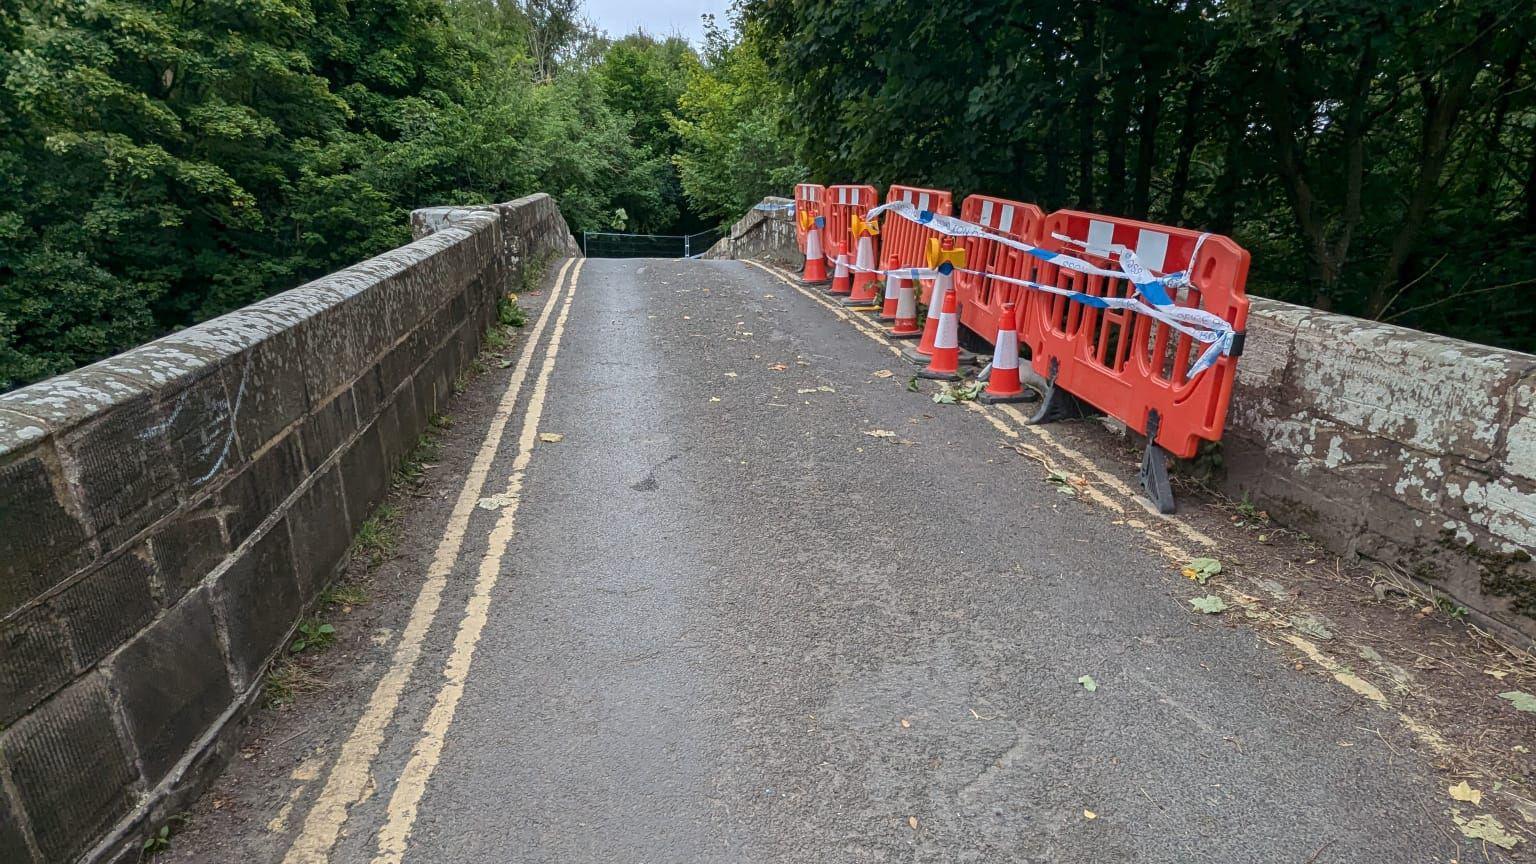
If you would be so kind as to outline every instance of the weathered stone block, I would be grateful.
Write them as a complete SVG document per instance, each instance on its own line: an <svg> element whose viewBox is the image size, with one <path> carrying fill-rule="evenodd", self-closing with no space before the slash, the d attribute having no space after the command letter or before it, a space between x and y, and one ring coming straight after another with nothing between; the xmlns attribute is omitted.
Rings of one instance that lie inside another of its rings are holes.
<svg viewBox="0 0 1536 864"><path fill-rule="evenodd" d="M149 396L145 393L121 402L94 420L62 436L61 448L72 464L82 506L105 551L116 548L177 505L177 478L170 462L165 429Z"/></svg>
<svg viewBox="0 0 1536 864"><path fill-rule="evenodd" d="M234 695L215 633L213 617L203 589L192 593L131 641L112 659L108 672L141 760L147 785L156 785L233 700Z"/></svg>
<svg viewBox="0 0 1536 864"><path fill-rule="evenodd" d="M46 605L35 605L0 622L0 729L11 723L73 678L75 667L68 641L60 624Z"/></svg>
<svg viewBox="0 0 1536 864"><path fill-rule="evenodd" d="M293 505L288 517L297 576L306 602L312 600L324 586L346 554L352 536L351 525L344 501L339 466L333 466L314 479L309 489Z"/></svg>
<svg viewBox="0 0 1536 864"><path fill-rule="evenodd" d="M351 521L349 535L354 534L361 524L382 502L387 491L390 475L389 463L385 461L378 424L374 424L365 429L340 461L348 513Z"/></svg>
<svg viewBox="0 0 1536 864"><path fill-rule="evenodd" d="M1424 451L1461 453L1481 460L1492 456L1496 444L1506 393L1520 374L1509 362L1510 353L1392 326L1335 315L1317 315L1297 332L1296 353L1307 360L1294 365L1293 381L1317 414Z"/></svg>
<svg viewBox="0 0 1536 864"><path fill-rule="evenodd" d="M131 808L140 791L139 778L128 749L118 738L103 678L93 673L62 691L0 735L0 757L8 764L25 815L45 861L71 861Z"/></svg>
<svg viewBox="0 0 1536 864"><path fill-rule="evenodd" d="M159 599L153 589L153 567L147 548L139 546L104 562L70 585L49 602L67 632L80 668L89 668L150 621L160 609Z"/></svg>
<svg viewBox="0 0 1536 864"><path fill-rule="evenodd" d="M12 803L8 794L4 788L0 788L0 861L17 864L33 864L35 859L27 843L24 830L20 824L20 812L18 807Z"/></svg>
<svg viewBox="0 0 1536 864"><path fill-rule="evenodd" d="M299 431L306 466L309 471L314 472L357 428L356 411L352 389L343 391L333 399L313 411L305 420Z"/></svg>
<svg viewBox="0 0 1536 864"><path fill-rule="evenodd" d="M1502 456L1502 461L1507 472L1522 478L1536 480L1536 373L1525 375L1512 390L1513 416L1506 435Z"/></svg>
<svg viewBox="0 0 1536 864"><path fill-rule="evenodd" d="M237 689L244 689L257 680L266 662L282 645L283 639L302 611L303 603L295 574L287 522L284 518L227 569L215 582L212 596L218 616L227 635L230 659L235 668Z"/></svg>
<svg viewBox="0 0 1536 864"><path fill-rule="evenodd" d="M88 532L66 497L69 493L47 439L0 457L0 619L87 564L94 553L87 543Z"/></svg>
<svg viewBox="0 0 1536 864"><path fill-rule="evenodd" d="M226 509L226 526L231 546L238 546L298 486L305 475L297 436L289 435L276 443L267 451L259 456L217 493L220 506Z"/></svg>
<svg viewBox="0 0 1536 864"><path fill-rule="evenodd" d="M156 565L164 606L173 605L188 591L198 584L222 561L229 551L216 507L208 506L179 514L150 538L149 546Z"/></svg>
<svg viewBox="0 0 1536 864"><path fill-rule="evenodd" d="M314 314L297 333L301 342L300 349L310 356L327 358L325 363L310 364L306 371L306 386L316 399L340 390L370 366L374 359L399 335L389 329L386 300L369 279L367 272L358 270L365 265L357 265L311 284L325 286L343 299Z"/></svg>
<svg viewBox="0 0 1536 864"><path fill-rule="evenodd" d="M233 396L236 434L245 453L254 453L308 410L308 393L304 385L305 356L298 334L292 329L285 329L270 336L233 362L239 373ZM259 312L248 308L230 316L255 317ZM272 315L271 309L258 314Z"/></svg>

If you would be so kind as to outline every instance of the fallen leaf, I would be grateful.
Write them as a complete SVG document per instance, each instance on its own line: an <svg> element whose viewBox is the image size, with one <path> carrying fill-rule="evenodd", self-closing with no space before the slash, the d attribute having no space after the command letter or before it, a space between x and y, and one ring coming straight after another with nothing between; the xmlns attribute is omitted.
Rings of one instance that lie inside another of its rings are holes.
<svg viewBox="0 0 1536 864"><path fill-rule="evenodd" d="M1091 675L1083 675L1078 679L1078 683L1088 692L1095 692L1099 686Z"/></svg>
<svg viewBox="0 0 1536 864"><path fill-rule="evenodd" d="M513 503L513 496L506 494L500 494L479 499L477 506L482 509L493 511Z"/></svg>
<svg viewBox="0 0 1536 864"><path fill-rule="evenodd" d="M1480 840L1493 844L1507 850L1514 848L1521 839L1507 832L1499 821L1490 814L1480 814L1469 820L1463 819L1459 809L1452 808L1452 817L1463 835L1471 839Z"/></svg>
<svg viewBox="0 0 1536 864"><path fill-rule="evenodd" d="M911 392L916 392L919 390L918 383L918 376L914 375L909 378L906 389Z"/></svg>
<svg viewBox="0 0 1536 864"><path fill-rule="evenodd" d="M723 373L725 377L729 377L733 378L738 377L738 373L732 372Z"/></svg>
<svg viewBox="0 0 1536 864"><path fill-rule="evenodd" d="M739 335L746 337L750 337L754 334L749 331L741 331Z"/></svg>
<svg viewBox="0 0 1536 864"><path fill-rule="evenodd" d="M1488 675L1496 679L1501 680L1508 675L1508 671L1489 669L1483 670L1484 674Z"/></svg>
<svg viewBox="0 0 1536 864"><path fill-rule="evenodd" d="M1093 811L1084 808L1083 813L1084 818L1088 820L1093 820L1097 818L1097 814Z"/></svg>
<svg viewBox="0 0 1536 864"><path fill-rule="evenodd" d="M1206 595L1204 596L1195 598L1189 601L1192 606L1199 611L1205 614L1217 614L1229 608L1222 598L1216 595Z"/></svg>
<svg viewBox="0 0 1536 864"><path fill-rule="evenodd" d="M1499 694L1499 698L1504 699L1512 703L1516 709L1523 712L1536 713L1536 697L1522 691L1508 691Z"/></svg>
<svg viewBox="0 0 1536 864"><path fill-rule="evenodd" d="M546 443L560 443L563 439L563 434L559 433L551 433L548 432L539 434L539 441Z"/></svg>
<svg viewBox="0 0 1536 864"><path fill-rule="evenodd" d="M766 367L773 371L784 371L788 368L786 364L782 363L776 363Z"/></svg>
<svg viewBox="0 0 1536 864"><path fill-rule="evenodd" d="M718 397L711 397L708 402L714 403L719 402L722 400Z"/></svg>
<svg viewBox="0 0 1536 864"><path fill-rule="evenodd" d="M1456 785L1448 788L1448 795L1455 800L1471 803L1475 805L1480 804L1483 796L1482 791L1471 788L1467 782L1464 780Z"/></svg>
<svg viewBox="0 0 1536 864"><path fill-rule="evenodd" d="M1181 570L1182 575L1203 585L1213 576L1220 574L1223 567L1217 559L1205 557L1192 559Z"/></svg>
<svg viewBox="0 0 1536 864"><path fill-rule="evenodd" d="M684 319L682 320L691 320L691 316L685 315L681 317Z"/></svg>
<svg viewBox="0 0 1536 864"><path fill-rule="evenodd" d="M904 728L910 728L910 721L904 718L900 720L900 725Z"/></svg>
<svg viewBox="0 0 1536 864"><path fill-rule="evenodd" d="M773 294L765 294L763 295L765 299L775 299L775 295Z"/></svg>
<svg viewBox="0 0 1536 864"><path fill-rule="evenodd" d="M917 817L913 816L909 816L908 821L909 827L913 830L917 830L919 825Z"/></svg>
<svg viewBox="0 0 1536 864"><path fill-rule="evenodd" d="M897 435L893 431L880 429L875 429L871 430L864 430L862 434L878 438L893 438Z"/></svg>
<svg viewBox="0 0 1536 864"><path fill-rule="evenodd" d="M878 378L889 378L893 376L894 372L888 369L882 369L871 373L871 377Z"/></svg>
<svg viewBox="0 0 1536 864"><path fill-rule="evenodd" d="M817 392L816 388L800 388L795 391L799 394L808 394Z"/></svg>

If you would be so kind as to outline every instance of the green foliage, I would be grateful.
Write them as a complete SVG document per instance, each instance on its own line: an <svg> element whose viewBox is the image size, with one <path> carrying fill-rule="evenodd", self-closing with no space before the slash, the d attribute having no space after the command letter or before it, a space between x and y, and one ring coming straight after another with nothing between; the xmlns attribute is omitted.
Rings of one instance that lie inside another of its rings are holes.
<svg viewBox="0 0 1536 864"><path fill-rule="evenodd" d="M764 52L771 78L789 94L780 115L811 178L828 182L910 183L1024 199L1050 210L1069 207L1230 233L1254 254L1249 285L1256 293L1529 351L1536 350L1536 315L1529 264L1536 245L1536 6L1499 0L1376 2L1369 0L1256 0L1102 4L1083 0L1003 0L918 4L743 0L743 29Z"/></svg>
<svg viewBox="0 0 1536 864"><path fill-rule="evenodd" d="M0 391L55 374L288 288L409 241L407 211L425 205L506 200L540 190L556 196L573 231L620 226L660 227L680 212L665 113L695 59L684 43L632 40L596 73L590 53L604 47L580 19L574 0L370 0L366 4L337 0L59 0L7 5L0 13Z"/></svg>
<svg viewBox="0 0 1536 864"><path fill-rule="evenodd" d="M733 221L768 194L782 194L802 178L806 172L797 165L781 126L790 109L786 90L770 74L755 35L731 35L709 22L704 65L690 71L685 90L679 95L677 111L669 121L677 142L674 160L687 201L701 214L725 222Z"/></svg>
<svg viewBox="0 0 1536 864"><path fill-rule="evenodd" d="M336 630L334 626L315 617L305 619L299 623L297 636L290 645L289 651L293 654L302 653L308 651L320 651L330 646L334 641Z"/></svg>

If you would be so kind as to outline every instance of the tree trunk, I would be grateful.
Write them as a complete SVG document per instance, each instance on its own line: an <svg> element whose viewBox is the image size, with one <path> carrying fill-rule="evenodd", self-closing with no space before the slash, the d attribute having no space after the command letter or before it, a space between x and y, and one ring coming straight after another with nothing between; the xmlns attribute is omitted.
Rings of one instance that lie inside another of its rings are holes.
<svg viewBox="0 0 1536 864"><path fill-rule="evenodd" d="M1108 136L1106 144L1106 205L1109 215L1126 215L1129 197L1127 186L1126 157L1126 147L1130 123L1130 111L1136 78L1127 74L1122 74L1113 85L1111 106L1106 129Z"/></svg>
<svg viewBox="0 0 1536 864"><path fill-rule="evenodd" d="M1479 35L1471 45L1459 51L1442 87L1435 86L1431 71L1421 72L1420 85L1425 114L1421 129L1417 177L1390 247L1389 255L1370 293L1367 308L1370 317L1377 318L1384 313L1393 290L1400 281L1402 270L1410 255L1433 202L1441 190L1444 170L1450 152L1455 129L1476 77L1484 64L1492 42L1492 19L1488 17L1477 24Z"/></svg>
<svg viewBox="0 0 1536 864"><path fill-rule="evenodd" d="M1186 199L1193 151L1198 143L1200 115L1204 107L1205 81L1203 74L1197 71L1186 95L1184 115L1179 137L1169 202L1164 218L1168 224L1176 225L1183 220L1183 210Z"/></svg>
<svg viewBox="0 0 1536 864"><path fill-rule="evenodd" d="M1066 180L1062 170L1062 112L1058 110L1059 104L1054 102L1047 107L1047 117L1045 123L1045 176L1043 186L1045 200L1037 202L1048 208L1060 207L1066 198ZM1045 48L1044 77L1054 92L1059 85L1059 66L1058 51L1048 44Z"/></svg>
<svg viewBox="0 0 1536 864"><path fill-rule="evenodd" d="M1093 169L1094 159L1094 118L1096 113L1099 84L1094 62L1094 52L1096 37L1096 4L1088 3L1083 7L1082 18L1083 35L1077 49L1077 72L1080 77L1075 109L1078 121L1077 162L1078 184L1077 205L1080 209L1091 210L1095 205Z"/></svg>
<svg viewBox="0 0 1536 864"><path fill-rule="evenodd" d="M1144 220L1148 217L1150 202L1150 183L1157 155L1156 138L1161 118L1163 102L1163 77L1159 75L1149 75L1143 90L1143 99L1138 121L1138 146L1130 212L1134 218Z"/></svg>

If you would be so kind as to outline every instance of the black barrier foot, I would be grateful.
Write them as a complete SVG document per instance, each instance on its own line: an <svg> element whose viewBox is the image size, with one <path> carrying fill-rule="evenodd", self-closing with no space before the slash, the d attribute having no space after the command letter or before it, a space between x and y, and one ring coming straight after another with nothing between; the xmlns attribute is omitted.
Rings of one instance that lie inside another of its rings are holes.
<svg viewBox="0 0 1536 864"><path fill-rule="evenodd" d="M1085 418L1096 415L1096 410L1053 383L1048 385L1040 406L1028 421L1032 424L1042 424L1061 420Z"/></svg>
<svg viewBox="0 0 1536 864"><path fill-rule="evenodd" d="M1159 415L1154 411L1149 414L1147 430L1147 444L1139 472L1140 483L1148 497L1162 514L1173 514L1177 508L1167 471L1168 453L1155 442L1159 424Z"/></svg>

